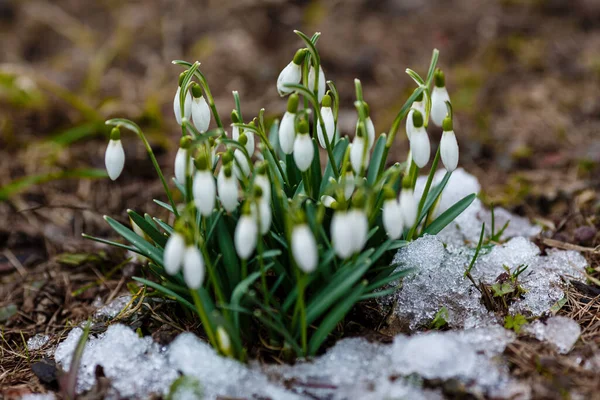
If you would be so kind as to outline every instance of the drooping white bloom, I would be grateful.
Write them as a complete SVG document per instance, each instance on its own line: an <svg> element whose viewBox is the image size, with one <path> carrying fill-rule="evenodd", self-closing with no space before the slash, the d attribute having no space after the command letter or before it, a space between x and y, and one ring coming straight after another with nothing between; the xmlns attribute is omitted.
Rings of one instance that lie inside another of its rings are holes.
<svg viewBox="0 0 600 400"><path fill-rule="evenodd" d="M354 174L351 170L347 170L344 177L345 182L344 187L344 195L346 200L350 199L354 191L356 186Z"/></svg>
<svg viewBox="0 0 600 400"><path fill-rule="evenodd" d="M402 215L403 224L407 227L412 227L415 223L417 219L418 205L417 201L415 198L413 190L410 188L402 188L400 196L399 203Z"/></svg>
<svg viewBox="0 0 600 400"><path fill-rule="evenodd" d="M271 202L271 184L269 180L267 175L259 173L255 177L254 183L256 186L261 188L262 194L261 200L269 205Z"/></svg>
<svg viewBox="0 0 600 400"><path fill-rule="evenodd" d="M385 199L383 206L382 217L384 228L389 238L393 240L398 239L402 233L403 228L402 211L399 203L396 198Z"/></svg>
<svg viewBox="0 0 600 400"><path fill-rule="evenodd" d="M457 141L455 134L453 130L444 131L440 142L440 153L442 161L447 171L450 172L454 171L457 167L459 158L459 149Z"/></svg>
<svg viewBox="0 0 600 400"><path fill-rule="evenodd" d="M448 92L445 87L440 87L434 86L432 93L431 101L432 101L430 114L432 120L437 126L441 127L444 119L447 114L447 110L446 101L450 101Z"/></svg>
<svg viewBox="0 0 600 400"><path fill-rule="evenodd" d="M231 345L231 341L229 336L225 329L221 326L219 326L216 330L217 341L220 349L222 353L228 356L231 355L232 351Z"/></svg>
<svg viewBox="0 0 600 400"><path fill-rule="evenodd" d="M194 167L193 161L189 155L188 149L180 147L177 152L175 159L174 170L176 179L180 184L184 185L186 181L186 177L192 174ZM187 171L188 173L186 175L186 162L188 167Z"/></svg>
<svg viewBox="0 0 600 400"><path fill-rule="evenodd" d="M255 140L254 133L248 130L244 130L244 136L245 134L247 140L244 146L251 158L254 153L255 147ZM238 127L233 124L232 125L232 139L238 141L240 136L239 129Z"/></svg>
<svg viewBox="0 0 600 400"><path fill-rule="evenodd" d="M348 218L351 223L352 239L352 252L355 253L361 251L364 247L366 245L368 233L368 219L365 211L357 208L352 208L348 213Z"/></svg>
<svg viewBox="0 0 600 400"><path fill-rule="evenodd" d="M370 150L373 146L375 141L375 128L372 120L370 116L365 119L365 127L367 131L369 147Z"/></svg>
<svg viewBox="0 0 600 400"><path fill-rule="evenodd" d="M195 173L193 184L193 193L195 206L199 210L200 214L206 217L211 215L215 206L216 190L216 186L213 174L208 170L202 170Z"/></svg>
<svg viewBox="0 0 600 400"><path fill-rule="evenodd" d="M105 154L105 164L107 172L111 180L115 180L119 177L123 170L125 161L125 155L121 140L115 140L111 139L108 144Z"/></svg>
<svg viewBox="0 0 600 400"><path fill-rule="evenodd" d="M364 168L366 169L368 167L370 156L368 146L365 153L366 140L362 136L356 135L351 145L350 154L350 161L353 168L355 174L358 175L360 174L363 164L364 159Z"/></svg>
<svg viewBox="0 0 600 400"><path fill-rule="evenodd" d="M414 129L413 115L415 110L419 111L422 115L425 115L425 107L424 100L422 101L416 101L412 103L411 109L408 114L406 121L406 133L409 140L411 139L412 133L413 132L415 128Z"/></svg>
<svg viewBox="0 0 600 400"><path fill-rule="evenodd" d="M306 273L311 273L316 269L318 262L318 254L316 241L314 236L308 225L304 223L305 224L296 225L293 229L291 239L292 254L296 263L300 269Z"/></svg>
<svg viewBox="0 0 600 400"><path fill-rule="evenodd" d="M176 232L171 235L166 244L164 251L163 258L163 262L165 270L168 274L173 275L177 274L179 271L183 262L184 255L185 249L185 240L183 236Z"/></svg>
<svg viewBox="0 0 600 400"><path fill-rule="evenodd" d="M323 205L328 208L333 208L337 203L335 199L332 196L324 195L322 196L321 196L320 200Z"/></svg>
<svg viewBox="0 0 600 400"><path fill-rule="evenodd" d="M182 123L182 117L181 112L180 99L181 87L178 87L175 95L173 104L174 112L177 122L180 126ZM185 96L184 107L184 117L189 120L191 115L192 102L192 98L188 90Z"/></svg>
<svg viewBox="0 0 600 400"><path fill-rule="evenodd" d="M192 289L197 289L203 284L205 273L205 266L203 257L198 248L194 245L190 245L185 250L183 262L183 272L184 280L188 287Z"/></svg>
<svg viewBox="0 0 600 400"><path fill-rule="evenodd" d="M342 259L346 259L354 253L353 227L353 223L352 219L346 211L339 211L334 213L331 223L331 236L332 242L336 255Z"/></svg>
<svg viewBox="0 0 600 400"><path fill-rule="evenodd" d="M234 169L236 177L241 180L244 178L249 176L250 172L250 166L247 158L243 152L239 149L235 149L234 153Z"/></svg>
<svg viewBox="0 0 600 400"><path fill-rule="evenodd" d="M321 109L321 115L324 123L325 129L329 143L333 147L333 143L335 132L335 124L333 112L331 107L327 107L323 106ZM324 149L326 149L326 145L324 136L321 128L321 124L319 122L317 125L317 134L320 146Z"/></svg>
<svg viewBox="0 0 600 400"><path fill-rule="evenodd" d="M240 218L236 227L234 235L234 243L238 256L243 259L248 259L252 254L256 248L258 235L258 229L256 219L248 214L243 214Z"/></svg>
<svg viewBox="0 0 600 400"><path fill-rule="evenodd" d="M296 138L294 142L294 147L293 156L297 167L300 171L304 172L310 168L312 162L314 157L314 149L312 141L310 137L307 133L299 133Z"/></svg>
<svg viewBox="0 0 600 400"><path fill-rule="evenodd" d="M210 123L211 113L210 109L204 97L202 96L197 98L193 98L191 108L192 121L194 125L199 132L203 132L207 131Z"/></svg>
<svg viewBox="0 0 600 400"><path fill-rule="evenodd" d="M277 89L280 96L284 96L293 92L295 90L285 87L285 84L299 84L302 75L301 66L291 61L281 72L278 77L277 84Z"/></svg>
<svg viewBox="0 0 600 400"><path fill-rule="evenodd" d="M412 154L413 160L418 167L422 168L427 165L430 157L430 143L429 138L427 132L424 127L415 127L412 133L410 141L410 149Z"/></svg>
<svg viewBox="0 0 600 400"><path fill-rule="evenodd" d="M279 140L279 144L282 150L286 154L290 154L293 152L295 137L296 137L295 126L294 127L296 114L286 111L281 121L279 128L278 136Z"/></svg>
<svg viewBox="0 0 600 400"><path fill-rule="evenodd" d="M251 204L251 213L252 217L256 220L258 225L260 229L261 234L264 235L269 232L270 227L272 222L272 212L271 208L270 203L262 200L258 202L258 210L255 202Z"/></svg>
<svg viewBox="0 0 600 400"><path fill-rule="evenodd" d="M217 180L217 190L220 201L226 211L231 212L235 210L238 204L238 182L236 178L231 173L228 177L224 170L227 168L221 168Z"/></svg>
<svg viewBox="0 0 600 400"><path fill-rule="evenodd" d="M320 104L325 94L326 84L325 76L323 71L322 66L319 66L318 91L318 101ZM312 93L314 92L315 80L315 73L314 68L315 67L311 66L309 71L308 78L308 87Z"/></svg>

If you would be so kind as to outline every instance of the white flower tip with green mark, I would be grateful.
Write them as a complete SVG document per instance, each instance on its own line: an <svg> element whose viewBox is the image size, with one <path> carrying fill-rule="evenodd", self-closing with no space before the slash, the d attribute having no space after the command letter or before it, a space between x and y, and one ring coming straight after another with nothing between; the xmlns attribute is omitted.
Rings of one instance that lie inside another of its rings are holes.
<svg viewBox="0 0 600 400"><path fill-rule="evenodd" d="M175 95L173 104L174 112L178 125L182 125L182 117L181 112L180 99L181 87L178 87ZM191 114L192 98L188 90L185 96L184 107L184 113L183 117L189 120Z"/></svg>
<svg viewBox="0 0 600 400"><path fill-rule="evenodd" d="M333 112L331 107L321 107L321 114L324 124L328 140L333 149L333 141L335 133L335 124ZM317 135L320 146L324 149L326 149L326 145L325 140L322 129L320 123L317 123Z"/></svg>
<svg viewBox="0 0 600 400"><path fill-rule="evenodd" d="M111 139L108 144L105 154L105 166L108 174L111 180L115 180L119 177L123 170L125 161L125 155L121 140L115 140Z"/></svg>
<svg viewBox="0 0 600 400"><path fill-rule="evenodd" d="M306 273L311 273L316 269L318 262L318 254L316 241L312 232L307 224L303 223L304 224L297 225L293 228L291 240L292 254L296 263L301 270Z"/></svg>
<svg viewBox="0 0 600 400"><path fill-rule="evenodd" d="M356 186L354 174L352 171L348 171L345 173L344 180L345 178L344 193L345 199L348 200L350 199L354 191Z"/></svg>
<svg viewBox="0 0 600 400"><path fill-rule="evenodd" d="M185 240L183 236L175 231L169 238L165 247L163 257L163 264L166 272L171 275L174 275L178 273L180 269L183 262L184 255L185 249Z"/></svg>
<svg viewBox="0 0 600 400"><path fill-rule="evenodd" d="M457 167L459 159L459 148L456 137L454 131L444 131L440 143L440 155L445 168L449 172L454 171Z"/></svg>
<svg viewBox="0 0 600 400"><path fill-rule="evenodd" d="M203 284L205 273L205 266L203 257L198 248L194 245L190 245L185 250L183 261L183 270L184 280L187 286L191 289L198 289Z"/></svg>
<svg viewBox="0 0 600 400"><path fill-rule="evenodd" d="M203 132L207 131L210 123L211 114L210 109L204 97L201 96L197 98L193 98L191 105L191 110L192 120L194 125L199 132Z"/></svg>
<svg viewBox="0 0 600 400"><path fill-rule="evenodd" d="M297 84L300 82L302 74L301 69L301 65L297 65L292 60L280 73L277 80L277 90L280 96L284 96L295 91L285 86L287 84Z"/></svg>
<svg viewBox="0 0 600 400"><path fill-rule="evenodd" d="M234 235L234 242L237 254L242 259L247 260L253 253L257 245L258 227L255 219L252 215L243 214L238 221Z"/></svg>

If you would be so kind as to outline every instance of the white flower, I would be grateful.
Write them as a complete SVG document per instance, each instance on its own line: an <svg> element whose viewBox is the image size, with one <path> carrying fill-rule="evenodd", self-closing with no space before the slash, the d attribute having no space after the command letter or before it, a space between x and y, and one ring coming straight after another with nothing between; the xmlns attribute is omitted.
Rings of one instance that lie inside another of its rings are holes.
<svg viewBox="0 0 600 400"><path fill-rule="evenodd" d="M252 217L256 220L259 226L261 234L264 235L269 232L270 227L272 222L272 213L271 208L269 203L261 199L262 200L258 202L259 206L257 211L256 203L251 203L251 213Z"/></svg>
<svg viewBox="0 0 600 400"><path fill-rule="evenodd" d="M335 199L332 196L324 195L322 196L321 196L320 200L323 205L328 208L334 208L337 203Z"/></svg>
<svg viewBox="0 0 600 400"><path fill-rule="evenodd" d="M115 140L111 139L108 144L105 154L105 164L107 172L111 180L115 180L119 177L123 170L125 161L125 155L121 140Z"/></svg>
<svg viewBox="0 0 600 400"><path fill-rule="evenodd" d="M183 236L176 232L171 235L166 244L164 251L163 258L163 262L165 270L168 274L173 275L177 274L179 271L183 262L185 247L185 240Z"/></svg>
<svg viewBox="0 0 600 400"><path fill-rule="evenodd" d="M302 73L300 65L294 63L292 60L281 72L278 77L277 84L277 89L280 96L284 96L285 95L293 92L294 90L283 86L286 84L297 84L300 82Z"/></svg>
<svg viewBox="0 0 600 400"><path fill-rule="evenodd" d="M434 86L431 99L432 101L430 114L432 120L437 126L441 127L444 119L447 114L447 110L446 101L450 101L448 93L446 87L440 87Z"/></svg>
<svg viewBox="0 0 600 400"><path fill-rule="evenodd" d="M294 149L293 156L297 167L300 171L305 172L310 167L314 157L314 149L312 141L309 134L305 133L299 133L294 142Z"/></svg>
<svg viewBox="0 0 600 400"><path fill-rule="evenodd" d="M217 340L219 345L219 347L222 353L228 356L232 354L231 347L231 341L229 336L225 329L221 326L219 326L216 331Z"/></svg>
<svg viewBox="0 0 600 400"><path fill-rule="evenodd" d="M185 185L186 177L192 174L194 167L193 161L190 156L188 156L189 153L187 149L180 147L176 155L174 167L175 177L178 182L182 185ZM187 174L185 173L186 169L186 162L188 167Z"/></svg>
<svg viewBox="0 0 600 400"><path fill-rule="evenodd" d="M333 112L331 107L327 107L323 106L321 109L321 115L324 123L325 129L329 143L333 147L333 143L335 132L335 125ZM317 123L317 134L320 146L326 150L326 145L320 123Z"/></svg>
<svg viewBox="0 0 600 400"><path fill-rule="evenodd" d="M365 155L365 139L357 134L354 139L351 145L350 154L350 161L353 168L355 174L359 175L362 169L363 163L363 155L364 157L364 166L365 170L368 166L370 157L370 155L367 147Z"/></svg>
<svg viewBox="0 0 600 400"><path fill-rule="evenodd" d="M355 208L348 212L348 218L351 224L350 230L352 231L352 247L353 253L361 251L364 247L366 245L368 233L368 219L366 214L364 210Z"/></svg>
<svg viewBox="0 0 600 400"><path fill-rule="evenodd" d="M204 260L198 248L194 245L190 245L185 250L183 262L183 272L184 280L188 287L192 289L198 289L202 285L205 274L205 269Z"/></svg>
<svg viewBox="0 0 600 400"><path fill-rule="evenodd" d="M239 149L235 149L234 153L234 169L236 177L241 180L245 177L248 177L250 173L250 166L247 158L245 154Z"/></svg>
<svg viewBox="0 0 600 400"><path fill-rule="evenodd" d="M318 254L316 241L312 232L307 224L301 224L295 226L293 229L291 239L292 254L296 263L300 269L306 273L311 273L316 269L318 262Z"/></svg>
<svg viewBox="0 0 600 400"><path fill-rule="evenodd" d="M453 130L448 131L444 131L440 143L440 153L442 161L447 171L450 172L454 171L457 167L459 158L459 149L455 134Z"/></svg>
<svg viewBox="0 0 600 400"><path fill-rule="evenodd" d="M420 127L415 127L410 139L410 149L412 154L413 160L418 167L422 168L427 165L430 155L430 143L428 135L424 127L422 126Z"/></svg>
<svg viewBox="0 0 600 400"><path fill-rule="evenodd" d="M356 186L354 174L351 170L347 170L344 177L345 181L344 190L344 195L346 200L350 199L354 191Z"/></svg>
<svg viewBox="0 0 600 400"><path fill-rule="evenodd" d="M294 143L296 134L295 131L295 120L296 114L286 111L281 121L279 128L278 136L279 140L279 144L282 150L286 154L291 154L293 151Z"/></svg>
<svg viewBox="0 0 600 400"><path fill-rule="evenodd" d="M271 185L269 180L266 174L258 173L255 177L254 184L258 187L260 187L262 191L262 195L261 200L269 205L271 201Z"/></svg>
<svg viewBox="0 0 600 400"><path fill-rule="evenodd" d="M402 211L399 203L396 198L392 198L384 200L382 215L383 224L386 232L389 238L393 240L398 239L402 233L403 227L402 215Z"/></svg>
<svg viewBox="0 0 600 400"><path fill-rule="evenodd" d="M193 98L192 102L191 109L192 120L194 125L199 132L203 132L207 131L210 123L211 113L210 109L204 97L201 96L197 98Z"/></svg>
<svg viewBox="0 0 600 400"><path fill-rule="evenodd" d="M211 215L215 206L216 190L216 186L213 174L208 170L196 171L193 183L193 193L195 206L199 210L200 214L206 217Z"/></svg>
<svg viewBox="0 0 600 400"><path fill-rule="evenodd" d="M325 76L323 70L321 66L319 66L318 97L318 101L320 104L325 94L326 83ZM308 78L308 87L311 92L314 92L315 80L315 73L314 68L315 67L311 66L309 71Z"/></svg>
<svg viewBox="0 0 600 400"><path fill-rule="evenodd" d="M425 115L425 105L423 101L415 101L412 105L406 120L406 133L409 140L411 139L412 132L414 131L413 115L415 110L419 111L422 115Z"/></svg>
<svg viewBox="0 0 600 400"><path fill-rule="evenodd" d="M251 158L253 154L255 149L255 140L254 133L248 130L245 130L244 133L246 137L247 141L244 146ZM236 125L232 124L232 139L236 141L238 141L240 136L239 129Z"/></svg>
<svg viewBox="0 0 600 400"><path fill-rule="evenodd" d="M352 230L353 226L352 217L349 218L349 214L344 211L339 211L333 214L331 225L331 237L333 246L337 256L343 259L347 259L354 251L354 244L353 237L354 233Z"/></svg>
<svg viewBox="0 0 600 400"><path fill-rule="evenodd" d="M415 223L417 219L418 204L415 198L413 190L410 188L403 188L401 191L400 198L399 202L402 215L403 224L408 228L412 227Z"/></svg>
<svg viewBox="0 0 600 400"><path fill-rule="evenodd" d="M367 132L368 138L369 148L370 150L373 146L375 141L375 128L372 120L370 116L365 119L365 127Z"/></svg>
<svg viewBox="0 0 600 400"><path fill-rule="evenodd" d="M175 95L173 104L175 116L178 124L181 125L182 123L182 119L180 103L180 97L181 87L178 87ZM192 98L188 90L185 95L184 108L184 117L189 120L191 114L192 102Z"/></svg>
<svg viewBox="0 0 600 400"><path fill-rule="evenodd" d="M255 249L257 244L258 229L256 221L251 215L243 214L240 218L236 227L234 235L234 243L238 256L243 259L247 259L251 256Z"/></svg>
<svg viewBox="0 0 600 400"><path fill-rule="evenodd" d="M228 177L225 171L226 167L220 169L217 180L217 190L221 204L222 204L226 211L231 212L235 210L238 204L238 183L236 178L231 173Z"/></svg>

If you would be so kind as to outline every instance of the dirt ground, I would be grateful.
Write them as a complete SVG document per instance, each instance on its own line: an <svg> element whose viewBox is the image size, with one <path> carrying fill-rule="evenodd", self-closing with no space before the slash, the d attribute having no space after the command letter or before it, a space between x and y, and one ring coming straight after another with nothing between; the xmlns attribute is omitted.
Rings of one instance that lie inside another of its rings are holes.
<svg viewBox="0 0 600 400"><path fill-rule="evenodd" d="M136 266L123 267L124 253L104 250L81 238L82 231L103 237L112 235L101 215L108 214L126 221L126 208L158 213L150 199L161 196L161 188L141 143L132 135L123 135L127 160L124 173L116 183L105 179L54 179L82 169L102 168L108 133L102 122L109 117L126 117L139 122L149 136L161 164L170 176L179 133L172 114L172 101L180 69L169 62L174 59L200 60L222 116L234 107L231 90L239 90L245 116L254 116L262 106L272 118L283 113L286 104L276 93L275 80L301 43L291 31L323 32L318 44L327 78L335 81L341 93L340 128L350 134L355 120L353 108L353 78L361 78L377 131L384 132L415 85L404 72L407 66L425 74L433 47L438 49L456 115L455 129L461 149L460 164L482 181L484 201L506 207L543 225L546 231L537 239L541 247L576 248L589 260L591 278L600 277L600 2L593 0L350 0L346 1L208 0L83 1L79 0L0 0L0 279L0 307L1 345L0 387L5 396L56 389L56 382L46 384L30 368L43 354L26 354L23 342L36 333L52 334L51 343L57 343L68 328L90 317L94 301L106 302L125 290ZM537 344L523 339L506 351L515 375L530 382L537 398L561 398L575 387L590 398L597 396L598 378ZM573 289L561 313L573 316L585 330L576 352L591 352L600 345L600 288L593 282ZM157 309L140 325L159 336L190 328L170 321ZM405 136L399 133L393 158L403 159L407 148ZM431 129L433 143L441 133Z"/></svg>

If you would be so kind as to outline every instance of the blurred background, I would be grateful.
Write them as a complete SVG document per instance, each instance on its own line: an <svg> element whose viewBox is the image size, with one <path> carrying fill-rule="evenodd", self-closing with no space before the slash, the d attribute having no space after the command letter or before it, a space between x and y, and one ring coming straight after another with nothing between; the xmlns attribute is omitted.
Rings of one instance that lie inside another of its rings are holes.
<svg viewBox="0 0 600 400"><path fill-rule="evenodd" d="M415 85L404 71L408 66L425 75L433 47L440 50L439 66L446 72L447 84L456 114L455 128L461 149L461 165L481 179L485 202L499 204L556 228L582 204L591 204L592 214L598 211L597 195L600 155L600 2L596 0L348 0L344 1L222 0L95 0L0 0L0 249L4 251L4 268L11 269L15 259L24 265L60 252L81 249L80 233L110 234L101 218L104 213L124 218L126 208L154 211L150 198L161 195L161 188L140 141L131 133L122 134L127 158L124 174L115 183L101 176L108 131L102 122L109 117L127 117L139 123L148 135L168 176L172 176L172 163L180 134L173 115L172 102L181 68L170 63L172 59L199 60L226 124L233 105L232 90L239 90L245 117L254 116L262 106L270 117L278 117L285 109L285 100L278 97L275 84L279 71L288 63L301 42L292 31L323 32L318 44L327 79L335 80L342 97L340 125L343 134L354 134L353 78L361 78L377 131L384 133ZM407 143L402 127L391 159L404 159ZM441 132L429 129L435 150ZM566 232L565 240L573 240L572 233Z"/></svg>

